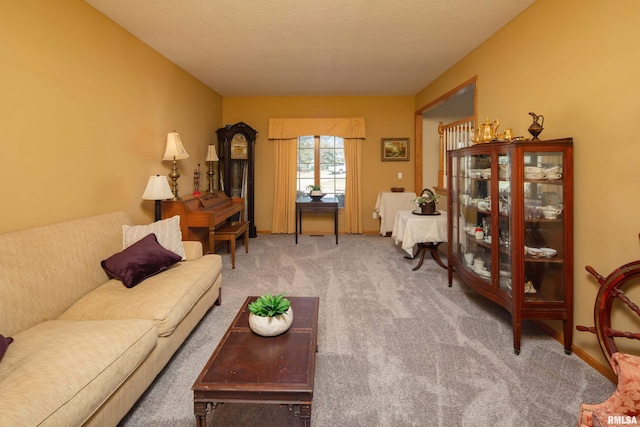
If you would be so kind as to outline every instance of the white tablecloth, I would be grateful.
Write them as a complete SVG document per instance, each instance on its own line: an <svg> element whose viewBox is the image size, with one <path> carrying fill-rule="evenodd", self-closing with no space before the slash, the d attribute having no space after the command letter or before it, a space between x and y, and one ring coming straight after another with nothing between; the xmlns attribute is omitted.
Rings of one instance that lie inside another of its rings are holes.
<svg viewBox="0 0 640 427"><path fill-rule="evenodd" d="M414 246L418 243L435 243L447 241L447 215L446 211L439 211L441 215L425 215L427 216L413 214L411 210L399 210L396 214L392 234L396 244L401 243L404 250L412 256L414 253Z"/></svg>
<svg viewBox="0 0 640 427"><path fill-rule="evenodd" d="M384 236L393 230L393 226L397 210L408 210L417 208L414 202L417 196L415 192L379 192L375 206L375 210L380 218L380 234Z"/></svg>

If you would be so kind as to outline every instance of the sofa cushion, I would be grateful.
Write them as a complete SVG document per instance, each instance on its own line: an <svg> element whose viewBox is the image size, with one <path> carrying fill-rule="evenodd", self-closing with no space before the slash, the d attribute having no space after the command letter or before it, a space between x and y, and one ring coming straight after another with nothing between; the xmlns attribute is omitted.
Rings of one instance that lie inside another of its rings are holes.
<svg viewBox="0 0 640 427"><path fill-rule="evenodd" d="M0 359L1 361L10 343L14 341L12 337L4 337L4 336L0 334Z"/></svg>
<svg viewBox="0 0 640 427"><path fill-rule="evenodd" d="M155 234L149 234L122 251L101 262L103 268L111 278L117 278L128 288L135 286L144 280L165 270L174 264L180 261L180 256L173 252L162 247L158 242Z"/></svg>
<svg viewBox="0 0 640 427"><path fill-rule="evenodd" d="M126 248L133 244L144 237L152 233L156 235L159 243L165 248L179 255L183 261L187 258L183 247L180 226L180 217L176 214L175 216L146 225L123 225L123 248Z"/></svg>
<svg viewBox="0 0 640 427"><path fill-rule="evenodd" d="M42 323L15 335L15 340L0 366L0 424L11 426L44 425L59 426L77 426L82 424L105 400L145 359L157 343L157 332L154 322L146 320L92 321L83 322L54 320Z"/></svg>
<svg viewBox="0 0 640 427"><path fill-rule="evenodd" d="M169 336L176 327L201 297L212 285L221 272L222 265L220 255L209 254L197 259L178 263L161 274L149 278L133 288L125 288L119 281L111 280L81 298L59 317L59 319L70 320L124 319L133 318L150 319L156 322L159 336Z"/></svg>

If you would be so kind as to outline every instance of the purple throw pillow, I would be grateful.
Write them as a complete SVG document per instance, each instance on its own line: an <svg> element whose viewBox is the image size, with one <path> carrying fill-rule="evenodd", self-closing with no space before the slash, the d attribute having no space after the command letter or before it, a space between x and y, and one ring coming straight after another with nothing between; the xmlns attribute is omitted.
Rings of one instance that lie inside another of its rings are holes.
<svg viewBox="0 0 640 427"><path fill-rule="evenodd" d="M174 264L181 261L181 256L163 247L158 243L156 235L152 233L118 253L117 253L100 263L110 278L117 278L128 288L134 287L144 280L167 269Z"/></svg>
<svg viewBox="0 0 640 427"><path fill-rule="evenodd" d="M5 337L2 335L0 335L0 359L1 361L3 357L8 348L9 344L13 342L13 338L9 337Z"/></svg>

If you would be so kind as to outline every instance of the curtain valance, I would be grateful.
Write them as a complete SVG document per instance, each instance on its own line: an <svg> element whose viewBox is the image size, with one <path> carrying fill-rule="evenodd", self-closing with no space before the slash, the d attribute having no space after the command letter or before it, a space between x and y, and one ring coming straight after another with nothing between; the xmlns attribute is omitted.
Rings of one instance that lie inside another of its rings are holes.
<svg viewBox="0 0 640 427"><path fill-rule="evenodd" d="M290 139L308 135L321 135L336 136L344 138L362 139L366 138L364 117L355 117L353 118L271 118L269 121L269 128L268 139Z"/></svg>

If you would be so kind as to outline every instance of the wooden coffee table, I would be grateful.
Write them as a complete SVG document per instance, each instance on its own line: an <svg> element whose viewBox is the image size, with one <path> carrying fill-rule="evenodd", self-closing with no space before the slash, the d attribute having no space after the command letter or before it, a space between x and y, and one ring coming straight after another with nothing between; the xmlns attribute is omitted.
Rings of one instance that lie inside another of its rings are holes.
<svg viewBox="0 0 640 427"><path fill-rule="evenodd" d="M315 297L287 297L291 302L294 318L291 328L287 332L275 337L262 337L249 330L248 319L249 315L248 304L258 297L253 296L247 298L194 384L192 388L194 392L194 410L198 427L205 427L207 414L215 409L219 403L228 403L287 404L299 418L301 426L310 426L315 370L315 357L317 350L317 332L319 299Z"/></svg>

